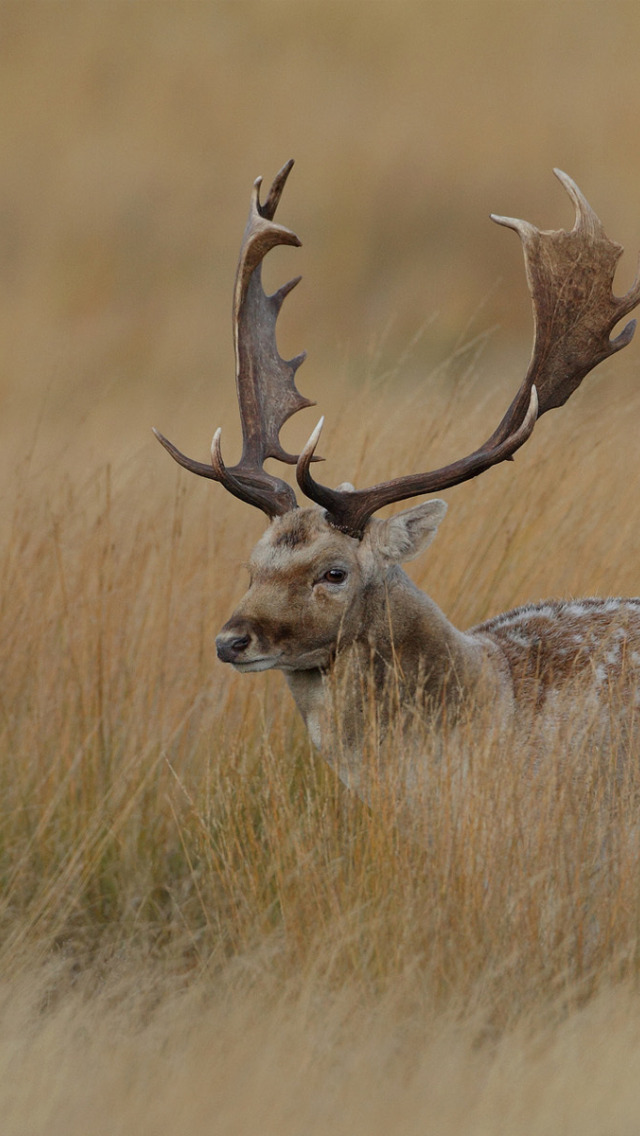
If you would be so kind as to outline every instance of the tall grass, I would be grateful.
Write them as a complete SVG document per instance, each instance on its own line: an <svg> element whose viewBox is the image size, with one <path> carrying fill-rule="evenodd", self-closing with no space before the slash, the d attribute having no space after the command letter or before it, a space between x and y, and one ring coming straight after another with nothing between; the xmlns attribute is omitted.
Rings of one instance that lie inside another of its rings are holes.
<svg viewBox="0 0 640 1136"><path fill-rule="evenodd" d="M453 1052L471 1110L478 1108L477 1079L508 1058L505 1037L517 1037L528 1076L540 1076L524 1026L551 1045L550 1022L584 1021L588 1003L631 1028L611 985L637 982L638 900L637 771L633 762L617 780L608 754L570 745L570 728L531 778L518 751L492 745L490 729L469 739L464 775L453 759L433 763L425 812L427 838L417 843L404 829L384 792L371 810L349 794L310 747L280 675L237 676L215 660L214 637L243 588L237 572L252 537L241 526L261 524L215 486L191 484L186 473L169 471L160 448L149 453L166 471L158 488L124 468L96 467L82 485L19 469L3 544L1 787L1 961L7 987L6 1008L27 1071L45 1045L62 1045L71 1068L78 1038L88 1031L105 1074L86 1088L89 1100L126 1075L119 1059L111 1060L106 1020L124 1036L140 1069L152 1069L167 1045L176 1062L232 1061L247 1062L259 1099L282 1059L291 1078L274 1115L301 1076L310 1087L302 1109L336 1077L349 1098L356 1090L342 1081L347 1053L355 1053L364 1118L368 1063L385 1084L408 1084L409 1116ZM604 577L614 593L631 590L637 539L608 471L633 432L632 414L611 408L587 470L577 462L572 423L605 416L598 384L554 421L544 422L515 467L492 470L476 485L453 489L451 516L417 574L447 611L467 625L506 605L546 593L598 590ZM412 405L381 389L363 436L375 429L379 444L365 457L368 480L424 459L424 432ZM494 415L493 405L482 409L483 423L464 421L463 405L474 404L474 382L468 376L448 420L446 400L434 395L430 451L468 449ZM357 400L327 440L329 460L350 461L366 447L351 426ZM443 1116L458 1115L453 1085L443 1096ZM499 1050L476 1058L472 1046L490 1041ZM231 1109L241 1086L229 1084L224 1108ZM396 450L398 418L404 420L402 455ZM151 1109L148 1131L164 1131ZM185 1103L178 1089L168 1111ZM196 1043L186 1024L196 1019Z"/></svg>

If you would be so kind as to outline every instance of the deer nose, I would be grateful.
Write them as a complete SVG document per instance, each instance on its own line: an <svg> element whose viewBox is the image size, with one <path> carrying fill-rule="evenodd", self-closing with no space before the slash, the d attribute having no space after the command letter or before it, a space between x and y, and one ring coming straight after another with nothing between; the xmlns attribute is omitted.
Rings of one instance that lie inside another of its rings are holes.
<svg viewBox="0 0 640 1136"><path fill-rule="evenodd" d="M251 641L251 637L248 633L240 634L236 632L221 632L216 639L216 644L217 654L220 660L224 662L236 662L249 645Z"/></svg>

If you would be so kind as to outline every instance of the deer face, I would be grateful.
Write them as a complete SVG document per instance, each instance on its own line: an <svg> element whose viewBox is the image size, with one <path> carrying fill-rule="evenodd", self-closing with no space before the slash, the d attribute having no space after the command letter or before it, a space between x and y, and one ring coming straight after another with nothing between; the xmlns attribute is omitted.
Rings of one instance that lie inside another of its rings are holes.
<svg viewBox="0 0 640 1136"><path fill-rule="evenodd" d="M329 525L321 508L308 508L293 511L273 521L254 549L249 565L250 588L216 639L218 657L243 672L271 669L309 669L328 665L342 631L348 635L359 621L363 577L358 540L342 533Z"/></svg>
<svg viewBox="0 0 640 1136"><path fill-rule="evenodd" d="M216 639L218 657L241 671L256 671L276 668L287 671L328 667L337 651L353 642L384 604L384 591L391 566L416 555L430 542L447 507L440 501L429 501L385 521L371 520L362 540L342 533L329 523L323 510L316 507L294 510L274 520L253 551L249 567L251 579L249 590Z"/></svg>

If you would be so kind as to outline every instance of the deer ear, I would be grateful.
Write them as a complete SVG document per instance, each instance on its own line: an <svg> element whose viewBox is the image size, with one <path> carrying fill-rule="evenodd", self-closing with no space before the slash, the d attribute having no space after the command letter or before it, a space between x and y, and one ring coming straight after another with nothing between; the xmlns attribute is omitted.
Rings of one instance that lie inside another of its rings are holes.
<svg viewBox="0 0 640 1136"><path fill-rule="evenodd" d="M407 561L417 556L431 543L448 508L444 501L436 499L422 503L385 520L379 521L369 527L368 533L372 547L377 553L392 563L399 563Z"/></svg>

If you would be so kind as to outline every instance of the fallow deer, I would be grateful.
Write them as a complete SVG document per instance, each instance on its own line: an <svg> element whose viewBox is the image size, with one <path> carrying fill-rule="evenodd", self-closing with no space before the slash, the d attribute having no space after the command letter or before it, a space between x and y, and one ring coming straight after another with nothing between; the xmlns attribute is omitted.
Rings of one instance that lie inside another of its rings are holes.
<svg viewBox="0 0 640 1136"><path fill-rule="evenodd" d="M237 389L243 437L242 457L235 467L224 465L218 429L213 438L210 464L192 460L156 431L159 440L182 467L221 483L231 494L263 511L271 522L250 557L250 588L216 639L218 657L241 672L282 670L313 742L346 782L366 797L361 775L363 738L370 715L376 712L384 733L403 708L440 728L456 721L465 710L490 706L492 718L506 724L519 720L553 721L559 692L577 682L597 700L624 667L640 686L640 599L597 599L533 604L502 614L467 631L457 630L431 599L412 583L399 565L421 553L433 539L447 507L442 500L431 500L382 520L373 515L388 504L452 487L509 458L527 441L540 414L565 403L591 369L632 340L635 320L612 340L611 331L640 301L640 273L625 296L612 294L613 276L623 248L606 237L601 222L571 178L555 170L576 208L572 231L542 231L525 221L493 215L493 220L516 231L522 242L534 317L534 347L527 374L499 425L481 448L439 470L404 476L360 490L346 483L333 490L317 482L311 474L322 418L299 457L285 452L278 437L291 414L312 404L296 390L295 374L305 355L284 362L276 349L276 320L284 299L298 282L298 277L267 296L261 284L261 264L268 251L278 245L300 245L297 235L273 221L293 161L280 170L263 205L260 201L261 178L255 182L236 275L233 310ZM267 457L295 465L299 488L314 505L299 508L291 485L262 468Z"/></svg>

